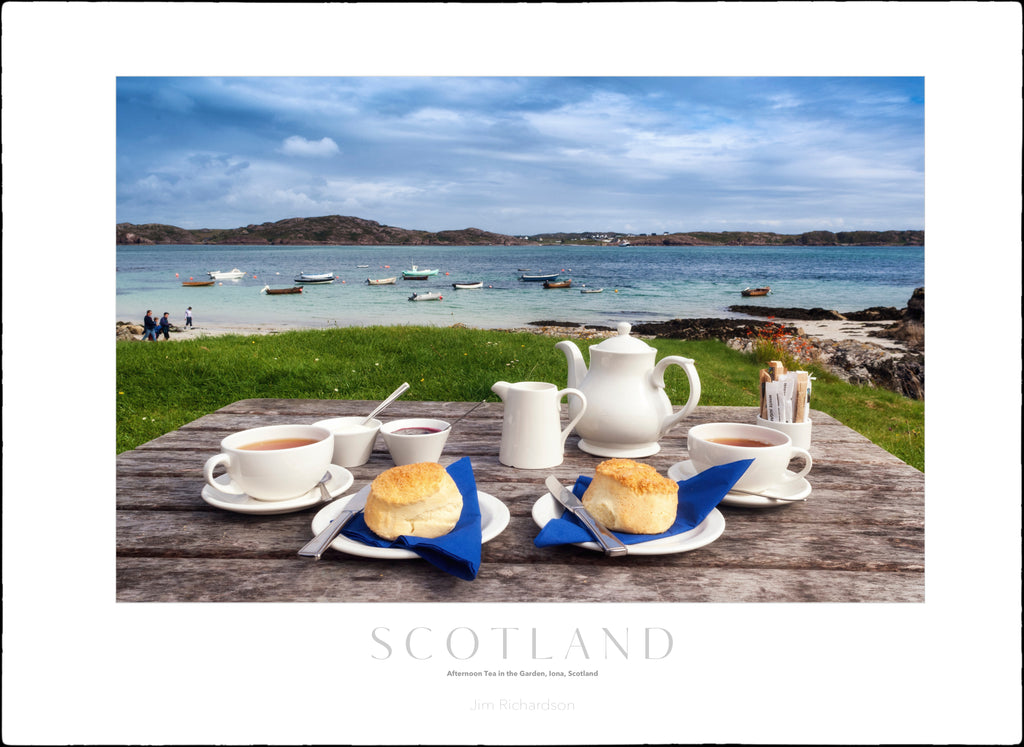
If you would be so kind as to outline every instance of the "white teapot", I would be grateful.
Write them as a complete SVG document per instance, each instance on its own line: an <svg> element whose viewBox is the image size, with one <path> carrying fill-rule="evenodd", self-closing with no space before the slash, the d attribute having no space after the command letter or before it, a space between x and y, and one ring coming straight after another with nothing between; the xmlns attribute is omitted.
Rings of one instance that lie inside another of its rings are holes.
<svg viewBox="0 0 1024 747"><path fill-rule="evenodd" d="M699 378L693 360L679 356L667 356L655 365L656 349L629 335L631 324L619 323L618 334L590 348L591 365L589 371L577 345L570 341L559 341L555 347L565 353L568 364L568 385L584 393L588 405L576 425L581 450L598 456L635 458L653 455L660 450L659 439L697 407L701 390ZM669 365L678 365L685 370L689 384L688 401L675 413L665 392L664 371ZM569 416L575 419L581 408L570 399Z"/></svg>

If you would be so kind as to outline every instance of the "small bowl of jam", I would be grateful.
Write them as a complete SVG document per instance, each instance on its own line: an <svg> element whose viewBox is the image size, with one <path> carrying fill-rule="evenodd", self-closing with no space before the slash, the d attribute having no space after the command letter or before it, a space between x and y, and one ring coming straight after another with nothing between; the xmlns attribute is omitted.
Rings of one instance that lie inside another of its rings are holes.
<svg viewBox="0 0 1024 747"><path fill-rule="evenodd" d="M400 465L428 462L435 462L439 460L450 432L450 422L429 418L408 418L391 421L381 426L380 432L395 464Z"/></svg>

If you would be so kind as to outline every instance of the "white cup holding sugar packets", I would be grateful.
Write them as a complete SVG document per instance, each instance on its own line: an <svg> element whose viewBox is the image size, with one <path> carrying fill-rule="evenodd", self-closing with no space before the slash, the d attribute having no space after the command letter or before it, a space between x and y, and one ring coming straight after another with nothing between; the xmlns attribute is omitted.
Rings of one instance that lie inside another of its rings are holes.
<svg viewBox="0 0 1024 747"><path fill-rule="evenodd" d="M811 470L813 462L808 450L793 445L792 440L787 434L773 428L745 423L707 423L692 427L687 434L687 448L691 461L698 471L703 471L712 467L747 459L754 460L735 484L736 489L754 493L782 488L788 484L802 480ZM798 472L789 471L789 464L793 458L801 458L804 464Z"/></svg>
<svg viewBox="0 0 1024 747"><path fill-rule="evenodd" d="M220 444L221 452L207 460L204 466L204 478L211 487L221 492L237 495L245 494L254 499L264 501L281 501L299 497L313 489L329 469L334 448L333 433L326 428L314 425L270 425L243 430L225 437ZM218 467L225 467L230 482L215 481L214 473Z"/></svg>
<svg viewBox="0 0 1024 747"><path fill-rule="evenodd" d="M788 435L792 441L793 445L805 450L809 450L811 444L812 422L809 418L802 422L779 422L767 420L759 415L756 418L756 425L771 428L779 431Z"/></svg>
<svg viewBox="0 0 1024 747"><path fill-rule="evenodd" d="M382 422L374 418L364 424L365 416L334 417L319 421L313 424L326 428L332 432L334 445L332 463L342 467L356 467L368 463Z"/></svg>

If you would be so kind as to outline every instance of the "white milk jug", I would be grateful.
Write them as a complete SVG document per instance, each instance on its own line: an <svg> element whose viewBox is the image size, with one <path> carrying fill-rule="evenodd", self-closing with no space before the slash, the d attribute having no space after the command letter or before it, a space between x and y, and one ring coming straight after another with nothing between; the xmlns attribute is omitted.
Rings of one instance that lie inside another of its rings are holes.
<svg viewBox="0 0 1024 747"><path fill-rule="evenodd" d="M503 401L504 409L499 459L502 464L521 469L544 469L560 465L564 458L565 443L570 432L586 411L587 402L584 394L575 388L558 389L554 384L543 382L521 382L513 384L501 381L493 384L492 389ZM563 430L561 423L561 401L563 397L576 397L576 411Z"/></svg>

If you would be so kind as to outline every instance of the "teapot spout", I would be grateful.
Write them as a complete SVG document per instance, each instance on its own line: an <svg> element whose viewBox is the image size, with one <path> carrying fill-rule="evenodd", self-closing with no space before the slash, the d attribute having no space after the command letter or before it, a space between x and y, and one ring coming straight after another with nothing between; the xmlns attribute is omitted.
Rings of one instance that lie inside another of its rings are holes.
<svg viewBox="0 0 1024 747"><path fill-rule="evenodd" d="M510 386L508 382L503 381L499 381L492 385L491 390L496 394L504 401L506 393L507 393Z"/></svg>
<svg viewBox="0 0 1024 747"><path fill-rule="evenodd" d="M582 355L577 345L570 341L560 341L554 346L565 354L568 366L568 387L576 388L580 387L587 373L587 368Z"/></svg>

